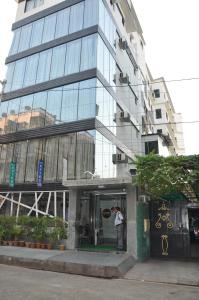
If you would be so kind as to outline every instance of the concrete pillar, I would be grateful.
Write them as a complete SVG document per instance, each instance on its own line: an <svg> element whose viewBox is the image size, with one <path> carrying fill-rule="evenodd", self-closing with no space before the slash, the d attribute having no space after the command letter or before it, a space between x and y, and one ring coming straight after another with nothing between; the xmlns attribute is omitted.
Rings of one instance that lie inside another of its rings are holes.
<svg viewBox="0 0 199 300"><path fill-rule="evenodd" d="M78 244L78 236L76 228L77 218L80 208L80 203L78 190L74 189L70 189L69 192L69 198L68 217L68 237L66 243L66 248L72 250L77 248Z"/></svg>
<svg viewBox="0 0 199 300"><path fill-rule="evenodd" d="M137 194L136 187L134 187L131 183L127 188L127 252L131 254L132 254L135 259L137 258L137 227L136 212Z"/></svg>

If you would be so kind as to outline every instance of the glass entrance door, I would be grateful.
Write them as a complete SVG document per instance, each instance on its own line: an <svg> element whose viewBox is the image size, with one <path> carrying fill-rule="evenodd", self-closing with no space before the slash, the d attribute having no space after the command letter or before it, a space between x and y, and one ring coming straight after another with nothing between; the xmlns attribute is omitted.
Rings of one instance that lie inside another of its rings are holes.
<svg viewBox="0 0 199 300"><path fill-rule="evenodd" d="M116 229L114 225L115 215L111 213L111 208L115 206L119 206L125 218L126 216L126 195L123 193L100 193L94 192L90 193L84 192L81 197L80 202L79 234L79 248L83 249L103 251L108 251L115 250L117 243L117 238ZM126 239L125 237L126 235L124 231L124 246Z"/></svg>

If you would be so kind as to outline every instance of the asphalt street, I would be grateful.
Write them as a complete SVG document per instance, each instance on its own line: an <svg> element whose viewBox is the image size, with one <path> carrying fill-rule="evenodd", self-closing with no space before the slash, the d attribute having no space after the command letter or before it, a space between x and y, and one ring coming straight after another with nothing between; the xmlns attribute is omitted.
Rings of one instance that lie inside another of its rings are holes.
<svg viewBox="0 0 199 300"><path fill-rule="evenodd" d="M58 300L62 299L69 300L121 300L165 300L169 299L182 300L199 300L199 288L197 287L185 286L181 285L150 283L142 281L137 281L129 279L115 279L111 280L94 278L75 275L64 274L52 272L27 269L12 266L0 265L0 299L7 300Z"/></svg>

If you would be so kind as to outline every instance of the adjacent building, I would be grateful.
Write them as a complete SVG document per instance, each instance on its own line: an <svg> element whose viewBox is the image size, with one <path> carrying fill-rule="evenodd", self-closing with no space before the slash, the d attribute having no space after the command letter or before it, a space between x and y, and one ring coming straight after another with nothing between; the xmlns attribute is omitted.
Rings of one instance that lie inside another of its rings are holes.
<svg viewBox="0 0 199 300"><path fill-rule="evenodd" d="M145 60L144 51L145 43L142 30L134 9L131 0L118 1L114 0L17 0L18 4L16 20L12 26L13 40L6 62L8 69L6 77L6 84L0 107L0 180L1 194L0 209L2 214L19 215L19 214L60 216L69 223L68 232L67 249L87 247L107 246L114 250L116 235L113 222L114 217L110 212L111 207L119 206L125 216L127 228L124 240L124 249L137 258L137 202L140 198L138 191L132 184L132 176L134 169L131 163L135 155L146 154L151 137L155 135L164 151L173 154L183 153L183 130L173 125L161 125L176 120L174 108L164 81L157 83L153 80Z"/></svg>

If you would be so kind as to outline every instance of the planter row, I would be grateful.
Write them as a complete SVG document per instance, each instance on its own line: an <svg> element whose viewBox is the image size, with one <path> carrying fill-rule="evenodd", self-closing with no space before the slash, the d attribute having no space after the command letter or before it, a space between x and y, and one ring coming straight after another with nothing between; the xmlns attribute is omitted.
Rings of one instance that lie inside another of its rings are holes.
<svg viewBox="0 0 199 300"><path fill-rule="evenodd" d="M0 244L4 246L16 246L37 249L45 249L52 250L54 248L52 244L50 243L45 244L43 243L26 242L24 241L1 241L1 243ZM61 250L65 250L65 246L61 244L57 247Z"/></svg>

